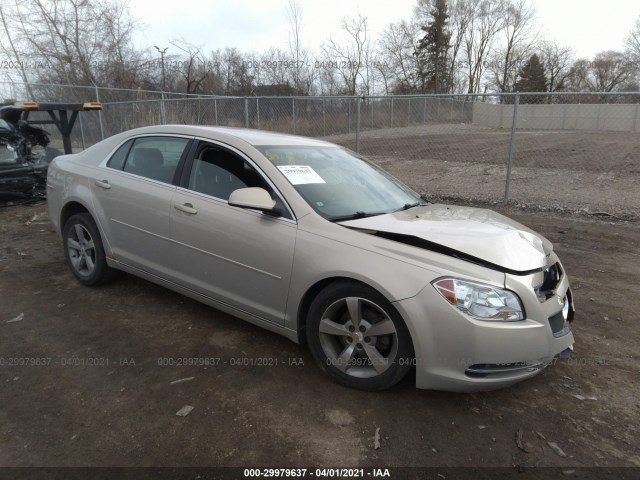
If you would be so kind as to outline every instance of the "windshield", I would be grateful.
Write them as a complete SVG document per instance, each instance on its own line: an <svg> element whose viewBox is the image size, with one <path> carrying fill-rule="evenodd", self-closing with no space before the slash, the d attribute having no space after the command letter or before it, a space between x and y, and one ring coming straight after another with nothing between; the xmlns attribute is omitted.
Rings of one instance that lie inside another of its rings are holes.
<svg viewBox="0 0 640 480"><path fill-rule="evenodd" d="M266 146L256 147L274 164L314 210L324 217L334 221L388 213L420 203L419 195L370 162L354 153L339 147Z"/></svg>

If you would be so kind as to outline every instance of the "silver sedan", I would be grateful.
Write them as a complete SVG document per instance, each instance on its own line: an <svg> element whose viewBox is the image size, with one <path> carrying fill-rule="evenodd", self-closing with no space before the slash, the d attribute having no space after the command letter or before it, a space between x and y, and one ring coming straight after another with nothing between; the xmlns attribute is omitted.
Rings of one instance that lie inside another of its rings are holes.
<svg viewBox="0 0 640 480"><path fill-rule="evenodd" d="M107 139L78 154L57 157L50 166L47 179L49 216L63 242L67 264L79 282L91 287L106 282L120 269L164 286L298 342L307 344L319 367L338 383L363 390L379 390L391 387L413 370L417 387L453 391L486 390L506 386L538 374L559 353L572 348L573 338L569 325L575 312L568 278L549 241L524 226L489 210L433 204L354 152L323 141L254 130L192 126L156 126L127 131Z"/></svg>

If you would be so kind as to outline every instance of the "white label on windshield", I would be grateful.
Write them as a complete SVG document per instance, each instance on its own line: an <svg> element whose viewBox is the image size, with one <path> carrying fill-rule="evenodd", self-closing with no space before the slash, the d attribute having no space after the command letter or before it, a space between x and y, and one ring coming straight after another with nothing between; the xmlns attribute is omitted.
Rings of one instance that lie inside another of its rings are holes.
<svg viewBox="0 0 640 480"><path fill-rule="evenodd" d="M309 184L326 183L310 166L298 165L284 165L276 167L286 176L286 178L290 181L292 185Z"/></svg>

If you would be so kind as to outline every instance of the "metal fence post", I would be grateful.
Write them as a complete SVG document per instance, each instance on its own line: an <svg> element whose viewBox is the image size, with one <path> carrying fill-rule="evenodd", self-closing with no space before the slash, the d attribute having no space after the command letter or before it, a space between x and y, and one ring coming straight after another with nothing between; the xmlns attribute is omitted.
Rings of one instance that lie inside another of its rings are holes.
<svg viewBox="0 0 640 480"><path fill-rule="evenodd" d="M296 126L295 107L295 98L292 98L292 118L293 134L297 133L296 132Z"/></svg>
<svg viewBox="0 0 640 480"><path fill-rule="evenodd" d="M214 98L214 111L215 121L215 125L218 126L218 115L217 100L218 99Z"/></svg>
<svg viewBox="0 0 640 480"><path fill-rule="evenodd" d="M322 108L323 128L323 136L326 136L326 110L325 103L326 99L324 97L322 100Z"/></svg>
<svg viewBox="0 0 640 480"><path fill-rule="evenodd" d="M165 100L165 95L163 90L161 93L160 113L161 115L161 122L164 126L166 123L166 119Z"/></svg>
<svg viewBox="0 0 640 480"><path fill-rule="evenodd" d="M424 97L423 100L424 100L423 104L423 122L426 126L427 122L426 118L427 106L427 97Z"/></svg>
<svg viewBox="0 0 640 480"><path fill-rule="evenodd" d="M101 140L104 140L104 131L102 113L102 109L100 109L99 111L98 109L99 122L100 128ZM94 86L96 95L96 101L100 103L99 90L96 84L92 82Z"/></svg>
<svg viewBox="0 0 640 480"><path fill-rule="evenodd" d="M394 108L394 98L392 95L391 100L391 107L390 124L390 128L393 128L393 124Z"/></svg>
<svg viewBox="0 0 640 480"><path fill-rule="evenodd" d="M516 94L514 101L513 114L511 130L510 147L509 145L508 161L506 178L505 187L504 199L504 203L507 204L509 199L509 191L511 175L513 160L515 153L516 127L517 129L517 117L519 102L519 94Z"/></svg>
<svg viewBox="0 0 640 480"><path fill-rule="evenodd" d="M248 102L248 98L245 97L244 102L244 108L245 124L245 128L249 128L249 121Z"/></svg>
<svg viewBox="0 0 640 480"><path fill-rule="evenodd" d="M87 149L86 148L85 144L85 140L83 124L82 118L83 116L84 115L80 114L78 120L79 120L81 137L81 141L83 150Z"/></svg>
<svg viewBox="0 0 640 480"><path fill-rule="evenodd" d="M370 101L369 105L371 113L371 129L374 129L375 127L374 114L374 104L375 100L370 97L369 99Z"/></svg>
<svg viewBox="0 0 640 480"><path fill-rule="evenodd" d="M260 129L260 115L259 102L259 98L256 97L256 108L257 124L257 128Z"/></svg>
<svg viewBox="0 0 640 480"><path fill-rule="evenodd" d="M356 130L355 134L356 148L356 152L360 154L360 139L361 117L361 98L357 96L356 101Z"/></svg>

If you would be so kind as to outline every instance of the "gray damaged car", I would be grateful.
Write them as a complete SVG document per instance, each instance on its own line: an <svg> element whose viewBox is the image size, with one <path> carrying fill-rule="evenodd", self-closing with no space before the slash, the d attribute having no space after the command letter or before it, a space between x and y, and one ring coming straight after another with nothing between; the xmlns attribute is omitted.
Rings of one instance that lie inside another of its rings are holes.
<svg viewBox="0 0 640 480"><path fill-rule="evenodd" d="M0 197L30 197L35 194L44 192L48 167L53 158L61 154L59 150L48 148L50 141L48 133L43 129L30 125L21 118L26 109L23 107L11 105L0 106Z"/></svg>

